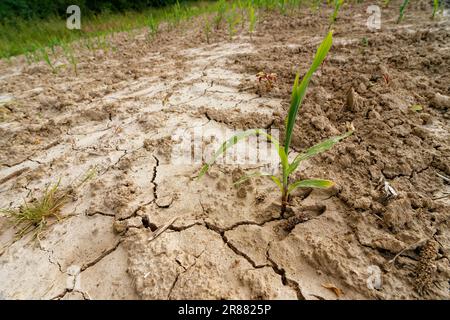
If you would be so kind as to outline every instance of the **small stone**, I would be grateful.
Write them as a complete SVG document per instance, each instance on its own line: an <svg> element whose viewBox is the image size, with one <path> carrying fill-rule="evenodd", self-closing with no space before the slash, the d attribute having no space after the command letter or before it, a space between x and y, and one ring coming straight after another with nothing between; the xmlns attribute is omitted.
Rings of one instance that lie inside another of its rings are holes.
<svg viewBox="0 0 450 320"><path fill-rule="evenodd" d="M347 95L347 97L346 104L349 110L355 112L360 110L361 106L361 99L357 93L356 93L352 87L348 90Z"/></svg>
<svg viewBox="0 0 450 320"><path fill-rule="evenodd" d="M116 221L113 223L113 227L114 229L117 233L121 233L127 230L127 225L126 221L121 220L123 221L121 221Z"/></svg>
<svg viewBox="0 0 450 320"><path fill-rule="evenodd" d="M171 205L173 201L173 197L170 195L164 195L166 196L159 197L155 201L158 207L163 208L167 208Z"/></svg>
<svg viewBox="0 0 450 320"><path fill-rule="evenodd" d="M442 110L446 109L450 109L450 97L448 96L442 95L438 93L436 93L430 103L431 105L432 106L438 109L442 109Z"/></svg>

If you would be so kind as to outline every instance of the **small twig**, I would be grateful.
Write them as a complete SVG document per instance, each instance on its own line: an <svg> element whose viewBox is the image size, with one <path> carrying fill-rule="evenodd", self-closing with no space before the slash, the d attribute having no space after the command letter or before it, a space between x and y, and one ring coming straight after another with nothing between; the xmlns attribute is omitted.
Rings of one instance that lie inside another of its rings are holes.
<svg viewBox="0 0 450 320"><path fill-rule="evenodd" d="M450 182L450 178L447 177L438 173L436 173L437 175L443 179L448 182Z"/></svg>
<svg viewBox="0 0 450 320"><path fill-rule="evenodd" d="M433 200L437 200L445 198L450 196L450 193L446 194L445 195L434 198L431 199Z"/></svg>
<svg viewBox="0 0 450 320"><path fill-rule="evenodd" d="M11 179L16 177L29 170L31 168L27 167L25 167L13 172L0 180L0 184L2 184L10 180Z"/></svg>
<svg viewBox="0 0 450 320"><path fill-rule="evenodd" d="M389 261L388 260L388 265L389 264L393 263L396 259L406 251L410 250L417 247L417 246L426 241L428 240L426 239L422 239L417 242L405 248L395 255L394 258Z"/></svg>
<svg viewBox="0 0 450 320"><path fill-rule="evenodd" d="M156 230L152 233L148 239L148 241L151 241L155 239L160 235L176 221L179 217L180 216L177 216L172 219L166 224Z"/></svg>

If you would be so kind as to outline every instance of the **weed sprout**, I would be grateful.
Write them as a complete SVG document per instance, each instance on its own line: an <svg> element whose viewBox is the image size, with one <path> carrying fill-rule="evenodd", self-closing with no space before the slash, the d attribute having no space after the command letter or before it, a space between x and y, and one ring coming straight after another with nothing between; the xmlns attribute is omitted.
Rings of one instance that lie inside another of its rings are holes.
<svg viewBox="0 0 450 320"><path fill-rule="evenodd" d="M29 203L25 202L19 209L12 209L2 210L3 213L14 222L14 227L20 227L20 228L15 235L19 238L33 230L35 230L35 235L38 239L43 229L47 224L48 219L52 217L57 218L59 221L61 218L59 214L61 209L67 202L68 198L68 194L60 191L58 182L52 186L48 186L44 191L40 199L36 199Z"/></svg>

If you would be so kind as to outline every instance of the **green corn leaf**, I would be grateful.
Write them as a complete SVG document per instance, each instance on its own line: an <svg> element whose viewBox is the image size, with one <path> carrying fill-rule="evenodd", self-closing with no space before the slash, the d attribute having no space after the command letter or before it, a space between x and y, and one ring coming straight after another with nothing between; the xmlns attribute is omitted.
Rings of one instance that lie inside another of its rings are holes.
<svg viewBox="0 0 450 320"><path fill-rule="evenodd" d="M290 165L288 170L288 174L294 172L297 168L301 161L305 160L325 151L329 150L331 148L340 141L351 135L354 131L349 131L344 134L327 139L319 143L308 149L303 153L297 155Z"/></svg>
<svg viewBox="0 0 450 320"><path fill-rule="evenodd" d="M285 153L288 154L292 133L299 108L306 93L306 91L312 76L314 73L324 60L331 47L332 43L332 31L330 31L321 44L318 49L315 56L312 64L310 68L306 74L303 78L300 84L298 84L298 75L294 84L290 108L288 114L286 122L286 132L285 149Z"/></svg>
<svg viewBox="0 0 450 320"><path fill-rule="evenodd" d="M263 131L258 131L258 133L263 135L267 137L269 140L277 149L278 154L280 158L283 170L283 171L288 169L289 165L287 153L285 151L282 146L281 147L279 141Z"/></svg>
<svg viewBox="0 0 450 320"><path fill-rule="evenodd" d="M288 160L287 156L284 151L284 150L280 145L279 141L263 131L256 129L251 129L246 131L245 131L233 136L222 144L220 148L216 151L212 159L202 167L197 177L197 179L201 178L208 170L211 165L216 161L219 156L225 153L228 149L236 144L240 141L253 135L257 135L261 134L268 138L269 140L277 149L283 168L288 168Z"/></svg>
<svg viewBox="0 0 450 320"><path fill-rule="evenodd" d="M271 175L267 173L257 172L253 172L253 173L246 175L243 176L235 182L232 184L237 186L250 179L256 177L267 176L271 176Z"/></svg>
<svg viewBox="0 0 450 320"><path fill-rule="evenodd" d="M332 187L335 183L334 182L329 180L315 179L309 179L307 180L303 180L297 181L291 184L288 189L288 194L295 190L297 188L319 188L324 189Z"/></svg>
<svg viewBox="0 0 450 320"><path fill-rule="evenodd" d="M432 18L434 18L439 8L440 4L439 5L439 0L434 0L433 3L433 9Z"/></svg>
<svg viewBox="0 0 450 320"><path fill-rule="evenodd" d="M234 182L234 185L239 185L251 178L256 177L264 176L265 177L270 177L277 185L280 189L281 191L282 187L281 183L279 179L279 178L275 176L268 173L255 172L241 177L238 181Z"/></svg>
<svg viewBox="0 0 450 320"><path fill-rule="evenodd" d="M259 131L255 129L250 129L252 130L247 130L238 134L233 136L222 144L220 148L216 151L212 159L202 167L197 177L197 178L201 178L207 171L212 164L216 161L219 156L225 153L228 149L236 144L241 140L253 135L256 135Z"/></svg>
<svg viewBox="0 0 450 320"><path fill-rule="evenodd" d="M283 187L281 182L278 177L274 176L271 176L271 178L274 182L275 183L276 183L280 190L281 191L283 191Z"/></svg>

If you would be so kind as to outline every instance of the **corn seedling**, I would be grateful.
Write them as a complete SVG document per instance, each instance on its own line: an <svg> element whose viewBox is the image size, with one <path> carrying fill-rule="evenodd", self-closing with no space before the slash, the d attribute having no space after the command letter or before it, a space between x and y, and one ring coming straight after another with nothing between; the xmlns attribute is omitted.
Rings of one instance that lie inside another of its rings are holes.
<svg viewBox="0 0 450 320"><path fill-rule="evenodd" d="M178 0L177 0L173 7L173 22L175 26L179 25L179 24L183 18L183 10Z"/></svg>
<svg viewBox="0 0 450 320"><path fill-rule="evenodd" d="M249 22L249 30L250 36L251 38L253 34L255 29L256 23L256 17L255 10L253 6L250 6L248 10Z"/></svg>
<svg viewBox="0 0 450 320"><path fill-rule="evenodd" d="M55 67L51 61L50 57L46 49L44 48L42 48L41 51L42 57L43 59L46 63L51 69L53 73L56 73L56 69Z"/></svg>
<svg viewBox="0 0 450 320"><path fill-rule="evenodd" d="M437 12L438 12L439 8L440 5L439 0L434 0L433 2L433 6L432 19L434 19Z"/></svg>
<svg viewBox="0 0 450 320"><path fill-rule="evenodd" d="M290 175L296 171L302 161L328 150L340 141L353 133L351 130L340 136L330 138L316 145L297 155L291 163L289 163L288 157L292 135L298 111L304 98L310 81L314 73L325 59L332 44L332 31L330 31L319 47L310 68L299 83L299 72L295 79L292 91L290 108L287 116L284 147L275 138L261 130L257 129L250 129L233 136L222 144L220 148L216 151L211 160L202 167L198 175L198 179L202 177L219 156L223 155L228 149L238 143L238 142L251 136L257 136L261 135L265 137L274 145L278 152L282 171L281 176L272 175L258 172L250 174L239 179L235 184L239 184L252 177L261 176L268 176L279 188L281 193L282 213L286 212L289 196L296 188L328 188L334 185L333 181L321 179L310 179L291 182Z"/></svg>
<svg viewBox="0 0 450 320"><path fill-rule="evenodd" d="M409 0L404 0L401 6L400 7L400 13L398 18L397 23L399 23L403 20L404 16L404 14L407 4L408 6Z"/></svg>
<svg viewBox="0 0 450 320"><path fill-rule="evenodd" d="M278 4L280 11L280 12L282 15L286 15L287 12L288 0L279 0Z"/></svg>
<svg viewBox="0 0 450 320"><path fill-rule="evenodd" d="M330 27L334 24L337 18L338 13L340 9L340 8L344 2L344 0L334 0L334 10L332 16L330 18Z"/></svg>
<svg viewBox="0 0 450 320"><path fill-rule="evenodd" d="M218 2L217 13L214 19L214 24L217 31L219 29L221 24L225 17L225 14L227 10L227 3L225 0L221 0Z"/></svg>
<svg viewBox="0 0 450 320"><path fill-rule="evenodd" d="M47 224L49 219L53 217L61 221L60 213L61 209L68 201L68 194L59 190L59 182L51 186L47 187L39 199L35 199L29 203L25 202L19 209L12 209L2 210L1 212L14 222L14 226L19 228L15 236L19 238L34 230L35 232L34 237L39 240L40 235Z"/></svg>
<svg viewBox="0 0 450 320"><path fill-rule="evenodd" d="M232 8L228 14L226 18L227 26L228 24L228 29L230 40L232 40L232 38L236 32L236 27L239 23L241 19L240 15L239 14L236 9L236 5L234 4Z"/></svg>
<svg viewBox="0 0 450 320"><path fill-rule="evenodd" d="M299 7L301 3L301 0L288 0L288 5L290 9L290 15L294 14L295 10L295 9Z"/></svg>
<svg viewBox="0 0 450 320"><path fill-rule="evenodd" d="M157 35L159 28L159 23L155 18L154 20L152 14L148 20L147 24L149 29L149 35L152 39Z"/></svg>
<svg viewBox="0 0 450 320"><path fill-rule="evenodd" d="M95 50L95 48L93 44L92 39L89 37L87 37L84 42L85 47L91 52Z"/></svg>
<svg viewBox="0 0 450 320"><path fill-rule="evenodd" d="M28 65L31 65L33 62L33 56L31 52L26 52L25 54L25 58Z"/></svg>
<svg viewBox="0 0 450 320"><path fill-rule="evenodd" d="M63 50L68 61L71 65L76 76L78 76L78 72L77 65L78 62L73 50L73 48L69 45L65 46L63 46Z"/></svg>
<svg viewBox="0 0 450 320"><path fill-rule="evenodd" d="M205 20L204 28L204 32L207 43L208 44L210 44L211 25L211 23L209 19L207 17Z"/></svg>
<svg viewBox="0 0 450 320"><path fill-rule="evenodd" d="M312 11L317 12L321 11L320 10L320 8L322 0L314 0L312 1L311 2L311 7Z"/></svg>
<svg viewBox="0 0 450 320"><path fill-rule="evenodd" d="M52 37L49 42L49 46L51 50L53 56L56 56L56 47L61 45L61 40L59 38L55 37Z"/></svg>

